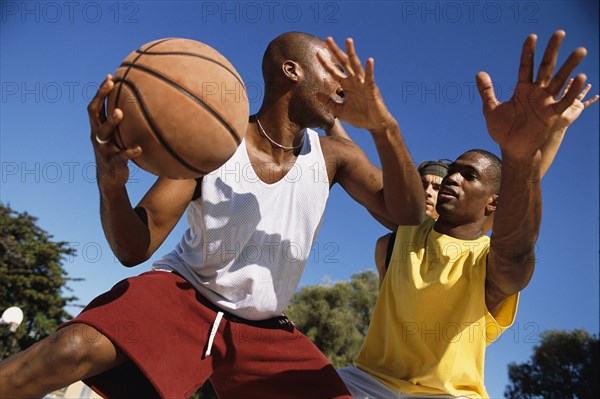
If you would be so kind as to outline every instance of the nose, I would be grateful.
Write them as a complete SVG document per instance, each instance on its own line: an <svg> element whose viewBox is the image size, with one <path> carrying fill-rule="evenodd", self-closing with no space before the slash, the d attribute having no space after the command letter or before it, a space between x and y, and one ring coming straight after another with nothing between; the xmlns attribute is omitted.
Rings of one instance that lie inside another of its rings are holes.
<svg viewBox="0 0 600 399"><path fill-rule="evenodd" d="M434 190L432 184L428 184L425 188L425 196L426 198L430 198L433 197Z"/></svg>
<svg viewBox="0 0 600 399"><path fill-rule="evenodd" d="M341 86L336 89L336 94L342 98L343 100L344 96L344 92Z"/></svg>
<svg viewBox="0 0 600 399"><path fill-rule="evenodd" d="M458 185L461 177L461 175L459 172L455 172L451 174L447 174L444 178L442 184L446 184L447 185L451 184L454 185Z"/></svg>

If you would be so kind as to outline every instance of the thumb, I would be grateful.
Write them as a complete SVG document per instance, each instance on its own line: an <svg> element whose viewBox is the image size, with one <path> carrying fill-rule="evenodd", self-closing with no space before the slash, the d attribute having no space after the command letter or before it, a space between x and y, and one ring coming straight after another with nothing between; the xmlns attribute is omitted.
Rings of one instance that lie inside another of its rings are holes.
<svg viewBox="0 0 600 399"><path fill-rule="evenodd" d="M125 161L139 157L142 153L142 148L139 146L135 146L137 147L126 149L124 150L119 152L119 154L118 154L121 159Z"/></svg>
<svg viewBox="0 0 600 399"><path fill-rule="evenodd" d="M343 108L343 103L339 103L335 101L329 96L323 93L319 92L316 96L319 101L326 106L331 113L337 117L342 110Z"/></svg>
<svg viewBox="0 0 600 399"><path fill-rule="evenodd" d="M479 72L476 76L476 81L478 89L480 95L482 100L483 110L484 115L496 108L499 103L495 95L495 94L491 78L486 72Z"/></svg>

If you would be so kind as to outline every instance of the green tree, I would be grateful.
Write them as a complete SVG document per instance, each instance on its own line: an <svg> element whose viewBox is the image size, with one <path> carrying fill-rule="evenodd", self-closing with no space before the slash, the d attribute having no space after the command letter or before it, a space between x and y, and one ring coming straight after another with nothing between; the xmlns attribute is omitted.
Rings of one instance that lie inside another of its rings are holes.
<svg viewBox="0 0 600 399"><path fill-rule="evenodd" d="M335 367L343 367L351 364L353 358L357 355L366 334L379 289L377 275L370 270L352 275L351 281L343 282L338 282L331 286L323 285L305 286L293 297L285 314L295 323L297 328L307 336L327 357Z"/></svg>
<svg viewBox="0 0 600 399"><path fill-rule="evenodd" d="M71 296L66 297L61 293L69 279L61 263L64 256L74 254L73 249L68 247L68 243L51 241L51 236L35 224L38 219L26 213L17 213L0 202L0 312L12 306L19 306L24 311L24 320L15 333L11 333L7 325L0 325L0 359L22 350L55 331L59 324L71 317L64 309L66 305L78 298Z"/></svg>
<svg viewBox="0 0 600 399"><path fill-rule="evenodd" d="M510 383L505 392L506 397L510 399L567 399L572 398L583 399L600 397L599 370L599 341L598 336L594 336L583 330L576 329L572 331L548 330L541 334L541 341L539 345L534 346L534 352L530 360L523 364L510 363L508 367Z"/></svg>

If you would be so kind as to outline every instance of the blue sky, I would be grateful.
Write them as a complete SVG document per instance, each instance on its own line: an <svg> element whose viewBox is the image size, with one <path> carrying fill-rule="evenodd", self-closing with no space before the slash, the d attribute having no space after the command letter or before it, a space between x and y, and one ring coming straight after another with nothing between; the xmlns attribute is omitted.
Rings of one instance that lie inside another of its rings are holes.
<svg viewBox="0 0 600 399"><path fill-rule="evenodd" d="M598 1L508 1L372 1L232 2L210 1L65 1L31 2L5 1L1 2L0 107L1 202L38 217L40 227L77 250L77 256L64 261L69 275L86 279L69 285L84 304L122 279L149 269L151 261L130 270L117 264L101 231L93 153L90 143L86 107L103 77L114 71L125 56L144 43L163 37L183 37L202 41L218 49L237 69L248 86L251 112L257 112L262 98L261 56L269 40L286 31L304 31L321 37L332 36L339 42L353 36L359 56L364 60L371 55L376 60L375 77L388 106L397 119L415 161L456 157L471 147L499 151L486 132L473 76L482 69L491 75L499 98L507 101L516 82L521 43L530 32L539 34L537 62L552 32L562 28L567 32L558 61L562 61L579 45L590 52L577 71L586 73L593 86L591 94L598 93ZM599 179L598 104L587 110L570 129L555 162L543 182L544 208L542 226L537 248L538 265L531 284L523 291L515 325L487 350L486 381L490 396L500 398L507 383L507 363L526 361L542 330L583 328L595 334L599 329L599 223L598 205ZM300 285L349 279L353 273L373 267L374 241L386 231L338 187L333 188L324 221ZM154 177L134 166L128 187L132 202L136 203L154 181ZM369 133L348 128L353 137L375 164L380 165ZM186 227L181 222L153 259L172 249Z"/></svg>

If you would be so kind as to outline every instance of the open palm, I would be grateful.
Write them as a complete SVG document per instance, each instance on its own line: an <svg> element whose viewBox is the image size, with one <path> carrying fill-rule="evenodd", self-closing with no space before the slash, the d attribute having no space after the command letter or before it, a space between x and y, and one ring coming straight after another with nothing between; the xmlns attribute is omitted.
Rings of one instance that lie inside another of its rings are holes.
<svg viewBox="0 0 600 399"><path fill-rule="evenodd" d="M519 71L519 79L512 97L509 101L502 103L495 96L491 79L486 72L477 73L477 84L483 103L483 111L490 136L498 143L503 152L517 158L528 158L536 154L547 138L552 128L562 115L575 101L585 81L585 75L579 75L573 80L572 90L566 91L561 100L556 100L567 79L586 54L586 50L582 48L575 50L555 75L553 74L560 45L565 35L562 30L554 33L546 49L535 82L533 78L534 63L533 59L537 37L531 34L524 43Z"/></svg>
<svg viewBox="0 0 600 399"><path fill-rule="evenodd" d="M332 112L340 119L356 127L376 131L383 130L393 119L384 103L379 90L374 80L374 61L371 57L367 60L364 70L356 53L352 39L346 39L346 53L341 50L332 39L328 38L326 43L332 55L343 67L345 74L335 68L320 54L318 56L324 68L338 80L344 92L344 103L337 103L326 98L323 99L327 104Z"/></svg>

